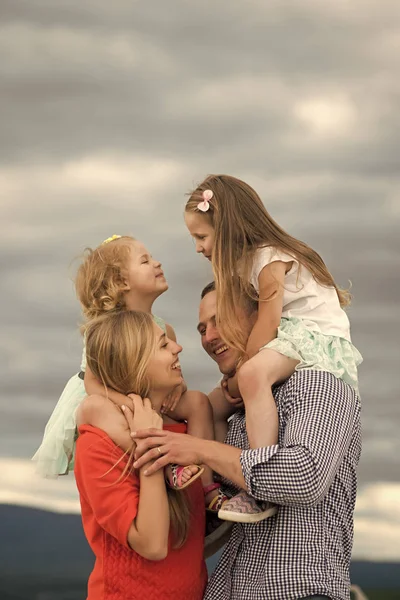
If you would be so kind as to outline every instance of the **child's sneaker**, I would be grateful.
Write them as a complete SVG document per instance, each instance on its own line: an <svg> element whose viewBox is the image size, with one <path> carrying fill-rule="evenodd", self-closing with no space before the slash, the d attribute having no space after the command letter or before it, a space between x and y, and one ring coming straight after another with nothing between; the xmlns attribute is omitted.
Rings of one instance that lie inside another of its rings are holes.
<svg viewBox="0 0 400 600"><path fill-rule="evenodd" d="M218 512L219 519L242 523L255 523L268 518L276 514L277 510L277 506L267 502L258 502L252 497L244 491L242 491L230 499L224 502Z"/></svg>

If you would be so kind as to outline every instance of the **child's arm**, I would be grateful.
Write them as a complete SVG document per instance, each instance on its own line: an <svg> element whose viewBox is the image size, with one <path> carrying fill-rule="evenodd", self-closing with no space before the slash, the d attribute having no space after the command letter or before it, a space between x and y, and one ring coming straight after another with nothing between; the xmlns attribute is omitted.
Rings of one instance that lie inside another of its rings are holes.
<svg viewBox="0 0 400 600"><path fill-rule="evenodd" d="M275 261L263 267L258 277L259 287L259 299L257 319L249 336L246 348L246 354L241 362L241 365L258 353L261 347L267 344L275 338L282 314L282 305L284 286L284 280L286 272L291 268L292 263L286 263L282 261ZM229 394L234 397L240 395L236 372L234 376L229 378L227 384Z"/></svg>
<svg viewBox="0 0 400 600"><path fill-rule="evenodd" d="M121 409L103 395L92 395L85 398L77 409L76 416L77 427L84 424L90 424L106 432L114 443L125 451L129 451L132 446L132 441L127 423L121 411ZM125 401L124 405L131 407L133 403L129 397L123 396Z"/></svg>
<svg viewBox="0 0 400 600"><path fill-rule="evenodd" d="M119 406L126 405L128 401L126 396L116 391L106 387L95 377L88 366L86 366L84 381L85 389L88 395L105 396L109 398L116 404ZM93 426L95 424L90 422ZM85 421L88 423L90 421Z"/></svg>
<svg viewBox="0 0 400 600"><path fill-rule="evenodd" d="M282 261L275 261L263 267L258 277L259 287L259 295L258 314L256 322L249 336L246 349L247 358L253 357L259 350L263 346L267 344L275 338L282 314L282 309L284 286L284 280L286 271L290 269L292 263L285 263Z"/></svg>

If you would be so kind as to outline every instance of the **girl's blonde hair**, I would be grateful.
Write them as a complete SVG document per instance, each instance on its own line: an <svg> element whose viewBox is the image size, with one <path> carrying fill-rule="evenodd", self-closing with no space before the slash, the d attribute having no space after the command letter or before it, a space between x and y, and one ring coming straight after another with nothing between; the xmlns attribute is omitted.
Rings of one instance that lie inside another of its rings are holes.
<svg viewBox="0 0 400 600"><path fill-rule="evenodd" d="M86 248L84 259L78 270L75 281L76 292L86 319L91 319L107 312L125 310L126 306L124 295L128 289L126 282L126 269L132 244L137 240L130 236L123 236L119 238L102 244L95 249Z"/></svg>
<svg viewBox="0 0 400 600"><path fill-rule="evenodd" d="M234 177L225 175L209 175L190 195L184 211L202 215L213 227L215 236L212 254L212 261L217 293L217 324L222 337L228 344L244 353L247 341L236 319L235 307L241 294L254 298L254 292L250 283L250 277L256 251L259 247L272 246L290 255L311 272L315 280L323 286L335 288L342 307L350 303L350 293L338 287L319 254L304 243L289 235L272 219L255 190L244 182ZM207 212L201 212L196 206L203 200L202 193L210 189L213 193ZM269 299L259 298L260 301ZM240 277L238 272L240 265Z"/></svg>
<svg viewBox="0 0 400 600"><path fill-rule="evenodd" d="M120 312L107 313L88 322L85 329L87 365L98 380L102 382L106 388L111 388L125 395L132 393L137 394L144 398L148 396L151 388L151 382L146 374L150 360L155 351L157 342L153 319L150 314L137 311L124 311ZM175 546L180 547L187 539L189 527L189 507L184 492L177 492L171 489L167 489L170 512L170 516ZM134 445L128 453L128 461L121 477L130 474L133 469L134 455Z"/></svg>

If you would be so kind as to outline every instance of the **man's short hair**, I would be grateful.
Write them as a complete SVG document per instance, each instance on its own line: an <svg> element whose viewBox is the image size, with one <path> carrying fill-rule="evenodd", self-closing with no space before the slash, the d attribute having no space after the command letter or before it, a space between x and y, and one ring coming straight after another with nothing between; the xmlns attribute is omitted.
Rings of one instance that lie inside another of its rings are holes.
<svg viewBox="0 0 400 600"><path fill-rule="evenodd" d="M213 291L215 291L215 282L213 281L211 282L205 286L201 293L201 299L202 299L209 293Z"/></svg>
<svg viewBox="0 0 400 600"><path fill-rule="evenodd" d="M258 310L258 302L256 299L245 296L243 299L244 308L248 314L252 314L254 312ZM212 281L204 287L201 293L201 300L210 292L216 291L215 283L216 282ZM254 291L255 295L256 293L255 289Z"/></svg>

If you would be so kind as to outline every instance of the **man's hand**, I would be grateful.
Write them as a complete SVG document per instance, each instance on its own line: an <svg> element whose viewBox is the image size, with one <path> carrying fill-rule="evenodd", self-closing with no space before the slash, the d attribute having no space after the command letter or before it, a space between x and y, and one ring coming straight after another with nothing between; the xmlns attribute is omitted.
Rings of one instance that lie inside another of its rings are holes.
<svg viewBox="0 0 400 600"><path fill-rule="evenodd" d="M180 434L153 428L152 429L140 430L132 433L132 437L136 444L134 469L139 469L151 461L156 461L145 471L144 475L149 475L166 466L171 463L175 463L183 466L194 464L200 464L203 462L202 457L201 446L207 441L185 434Z"/></svg>

